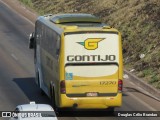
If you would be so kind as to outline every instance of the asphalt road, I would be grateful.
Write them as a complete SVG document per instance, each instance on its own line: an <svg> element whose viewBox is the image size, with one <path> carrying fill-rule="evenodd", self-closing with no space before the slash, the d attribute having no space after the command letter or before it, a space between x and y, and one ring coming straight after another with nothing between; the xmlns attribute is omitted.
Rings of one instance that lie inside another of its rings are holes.
<svg viewBox="0 0 160 120"><path fill-rule="evenodd" d="M14 110L17 105L29 103L29 101L36 101L36 103L45 103L50 104L50 99L46 96L41 96L40 91L37 85L35 84L34 79L35 74L34 72L33 55L33 51L28 49L28 38L30 33L34 31L34 26L20 15L15 12L2 3L0 0L0 111L5 111ZM123 103L122 107L116 109L116 111L160 111L160 102L147 93L141 88L132 83L129 79L124 80L123 97ZM104 114L100 115L100 113L96 111L95 112L86 112L89 116L96 115L99 117L79 117L82 115L79 113L77 113L77 117L59 117L59 120L90 120L88 119L97 120L111 120L128 119L123 117L109 117ZM159 119L155 117L130 117L129 119L138 120L136 119L147 120ZM67 115L68 116L73 114L70 111Z"/></svg>

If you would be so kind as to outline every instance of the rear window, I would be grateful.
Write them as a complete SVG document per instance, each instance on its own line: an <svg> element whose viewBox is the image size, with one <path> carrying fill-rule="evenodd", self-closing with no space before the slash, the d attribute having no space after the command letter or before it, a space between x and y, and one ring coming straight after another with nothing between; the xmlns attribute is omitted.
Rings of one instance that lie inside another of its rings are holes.
<svg viewBox="0 0 160 120"><path fill-rule="evenodd" d="M77 76L90 77L97 77L109 75L113 74L118 71L119 57L119 40L118 34L108 33L86 33L80 34L74 33L76 34L71 34L65 35L65 67L66 73L70 73Z"/></svg>

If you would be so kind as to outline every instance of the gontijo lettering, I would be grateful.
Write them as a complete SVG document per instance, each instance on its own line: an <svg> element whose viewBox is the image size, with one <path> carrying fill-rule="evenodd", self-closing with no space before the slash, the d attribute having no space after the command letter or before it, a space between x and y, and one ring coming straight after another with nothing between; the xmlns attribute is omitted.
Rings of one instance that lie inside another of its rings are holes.
<svg viewBox="0 0 160 120"><path fill-rule="evenodd" d="M112 62L116 60L116 56L114 55L106 55L102 56L98 55L75 55L77 56L73 55L69 55L68 57L67 55L67 61L73 61L71 62L76 61L87 61L85 62L90 61L112 61Z"/></svg>

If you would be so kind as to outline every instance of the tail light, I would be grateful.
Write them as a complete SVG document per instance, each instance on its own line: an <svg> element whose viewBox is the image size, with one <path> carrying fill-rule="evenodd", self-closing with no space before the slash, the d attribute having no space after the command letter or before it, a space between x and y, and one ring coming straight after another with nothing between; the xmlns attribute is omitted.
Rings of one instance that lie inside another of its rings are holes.
<svg viewBox="0 0 160 120"><path fill-rule="evenodd" d="M123 82L122 80L118 80L118 92L122 92Z"/></svg>
<svg viewBox="0 0 160 120"><path fill-rule="evenodd" d="M65 94L66 93L65 80L64 80L60 82L60 90L61 94Z"/></svg>

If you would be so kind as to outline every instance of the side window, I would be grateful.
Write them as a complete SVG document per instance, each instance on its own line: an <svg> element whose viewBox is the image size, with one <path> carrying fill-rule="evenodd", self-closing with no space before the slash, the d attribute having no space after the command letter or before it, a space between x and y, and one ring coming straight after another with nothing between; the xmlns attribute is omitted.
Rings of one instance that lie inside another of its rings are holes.
<svg viewBox="0 0 160 120"><path fill-rule="evenodd" d="M35 29L35 37L37 44L40 44L42 36L42 32L43 34L42 29L42 25L38 20L35 25L36 26Z"/></svg>
<svg viewBox="0 0 160 120"><path fill-rule="evenodd" d="M46 48L48 51L49 52L50 52L52 48L51 49L52 45L51 41L52 37L51 39L52 33L52 32L50 28L47 28L47 32L46 35L47 33L46 40L47 44Z"/></svg>
<svg viewBox="0 0 160 120"><path fill-rule="evenodd" d="M45 49L47 51L49 51L50 47L50 41L49 43L50 36L50 32L48 28L44 25L42 25L41 34L42 35L41 40L41 47Z"/></svg>
<svg viewBox="0 0 160 120"><path fill-rule="evenodd" d="M56 57L59 55L60 45L60 37L55 31L44 25L41 25L41 36L42 34L41 41L41 46L54 57L58 58Z"/></svg>
<svg viewBox="0 0 160 120"><path fill-rule="evenodd" d="M41 43L40 41L42 48L46 48L46 29L44 25L42 25L41 29L41 33L42 37L41 38Z"/></svg>
<svg viewBox="0 0 160 120"><path fill-rule="evenodd" d="M53 54L54 58L56 54L56 34L57 36L56 32L53 31L53 35L52 42L53 45L52 48L54 55Z"/></svg>
<svg viewBox="0 0 160 120"><path fill-rule="evenodd" d="M56 40L57 33L54 31L50 29L49 28L48 35L48 43L49 41L48 47L48 51L51 55L55 57L56 53L56 42L57 38Z"/></svg>
<svg viewBox="0 0 160 120"><path fill-rule="evenodd" d="M56 55L58 58L60 51L60 37L61 36L57 35L56 46Z"/></svg>

